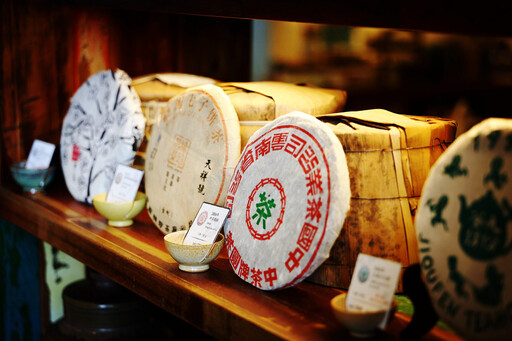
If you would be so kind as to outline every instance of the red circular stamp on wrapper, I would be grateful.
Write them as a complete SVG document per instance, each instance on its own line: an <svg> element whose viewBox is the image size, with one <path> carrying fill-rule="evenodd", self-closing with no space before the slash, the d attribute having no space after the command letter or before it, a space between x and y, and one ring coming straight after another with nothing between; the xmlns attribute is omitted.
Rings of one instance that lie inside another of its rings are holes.
<svg viewBox="0 0 512 341"><path fill-rule="evenodd" d="M308 115L298 113L285 115L259 131L253 136L245 148L235 170L227 193L226 206L231 208L231 216L225 228L227 247L232 267L239 277L256 287L266 290L271 290L294 285L312 273L327 257L334 240L326 240L325 235L332 235L331 230L338 234L348 207L350 192L344 154L334 134L319 121ZM348 188L348 194L339 210L333 210L333 197L339 198L340 191ZM305 127L310 124L319 126Z"/></svg>

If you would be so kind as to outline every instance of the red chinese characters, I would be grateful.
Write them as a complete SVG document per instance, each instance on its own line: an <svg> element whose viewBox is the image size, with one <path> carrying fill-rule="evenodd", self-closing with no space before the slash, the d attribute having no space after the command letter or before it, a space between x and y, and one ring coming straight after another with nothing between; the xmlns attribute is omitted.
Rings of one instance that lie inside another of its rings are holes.
<svg viewBox="0 0 512 341"><path fill-rule="evenodd" d="M276 281L278 278L276 268L269 268L263 272L264 276L265 282L268 282L270 287L273 287L274 281Z"/></svg>
<svg viewBox="0 0 512 341"><path fill-rule="evenodd" d="M270 137L266 139L262 139L262 141L258 144L255 146L256 158L257 159L260 157L267 155L270 152L271 148L271 139Z"/></svg>
<svg viewBox="0 0 512 341"><path fill-rule="evenodd" d="M241 257L235 246L230 253L229 256L230 262L233 268L233 269L237 270L239 263L240 265Z"/></svg>
<svg viewBox="0 0 512 341"><path fill-rule="evenodd" d="M306 141L295 134L291 134L290 140L289 141L285 146L284 150L295 157L297 157L306 145Z"/></svg>
<svg viewBox="0 0 512 341"><path fill-rule="evenodd" d="M318 229L318 227L308 223L304 223L304 225L299 236L297 240L297 244L303 249L307 252L310 248L316 233Z"/></svg>
<svg viewBox="0 0 512 341"><path fill-rule="evenodd" d="M245 153L244 153L241 166L242 172L246 172L250 165L254 162L254 158L252 149L250 149Z"/></svg>
<svg viewBox="0 0 512 341"><path fill-rule="evenodd" d="M250 269L249 265L242 260L241 259L240 266L238 271L238 275L243 279L246 281L247 281L250 273Z"/></svg>
<svg viewBox="0 0 512 341"><path fill-rule="evenodd" d="M238 188L239 185L242 178L242 174L239 169L238 169L234 175L233 176L231 183L230 182L229 192L234 195L237 192Z"/></svg>
<svg viewBox="0 0 512 341"><path fill-rule="evenodd" d="M300 265L300 261L303 257L304 256L304 252L298 247L294 250L295 251L289 252L288 258L285 262L285 265L288 271L291 272Z"/></svg>
<svg viewBox="0 0 512 341"><path fill-rule="evenodd" d="M290 285L300 281L314 260L323 237L328 216L329 188L329 172L323 149L314 136L305 129L289 125L283 128L279 127L269 130L253 140L246 146L232 177L228 192L225 206L230 208L238 220L230 222L229 227L235 226L244 232L233 233L228 229L226 240L231 265L240 278L258 288L270 290ZM240 244L237 238L249 238ZM291 213L287 212L289 204L293 204ZM268 243L270 249L264 249ZM284 238L282 243L277 239ZM285 218L290 220L285 224ZM244 245L242 250L239 245Z"/></svg>
<svg viewBox="0 0 512 341"><path fill-rule="evenodd" d="M288 133L275 133L272 137L272 143L271 147L273 151L281 150L283 149L288 137Z"/></svg>

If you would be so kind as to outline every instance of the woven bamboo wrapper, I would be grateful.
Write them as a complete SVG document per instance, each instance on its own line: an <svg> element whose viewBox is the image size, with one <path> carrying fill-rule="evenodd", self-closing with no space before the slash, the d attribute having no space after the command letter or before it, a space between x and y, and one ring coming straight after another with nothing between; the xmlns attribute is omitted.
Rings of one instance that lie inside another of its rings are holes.
<svg viewBox="0 0 512 341"><path fill-rule="evenodd" d="M456 125L455 121L434 117L424 117L395 114L385 110L375 109L373 110L326 115L318 117L331 128L343 146L347 159L351 184L351 206L340 235L332 248L330 258L309 278L312 282L344 289L348 288L358 254L363 253L400 262L404 268L418 262L417 245L414 227L414 217L424 183L432 165L444 150L455 139ZM398 291L402 291L402 284L400 279Z"/></svg>

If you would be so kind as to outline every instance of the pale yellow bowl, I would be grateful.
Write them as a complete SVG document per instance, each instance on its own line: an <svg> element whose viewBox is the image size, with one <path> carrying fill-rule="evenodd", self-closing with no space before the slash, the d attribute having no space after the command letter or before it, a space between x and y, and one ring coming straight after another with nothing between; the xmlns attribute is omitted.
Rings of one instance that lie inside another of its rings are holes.
<svg viewBox="0 0 512 341"><path fill-rule="evenodd" d="M107 218L109 225L119 227L129 226L133 224L133 218L140 214L145 207L147 198L145 194L141 192L138 192L134 201L132 202L122 202L116 203L110 202L106 202L106 198L107 192L96 195L93 199L93 204L95 208L103 217Z"/></svg>
<svg viewBox="0 0 512 341"><path fill-rule="evenodd" d="M216 258L222 249L225 240L223 235L220 232L214 244L198 245L183 245L183 240L187 231L177 231L166 235L164 238L165 245L172 258L179 263L179 269L188 272L202 272L209 269L209 263Z"/></svg>
<svg viewBox="0 0 512 341"><path fill-rule="evenodd" d="M360 337L372 337L379 331L379 325L386 315L387 310L369 311L362 312L354 311L348 311L346 308L346 292L333 298L330 302L335 316L340 322L353 336ZM395 299L390 310L387 323L393 316L397 307L397 303Z"/></svg>

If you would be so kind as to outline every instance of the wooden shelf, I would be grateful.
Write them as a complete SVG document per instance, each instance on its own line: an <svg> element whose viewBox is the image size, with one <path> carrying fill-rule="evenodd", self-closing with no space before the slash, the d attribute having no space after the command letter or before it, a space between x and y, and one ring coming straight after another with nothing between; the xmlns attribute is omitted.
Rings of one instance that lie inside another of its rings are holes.
<svg viewBox="0 0 512 341"><path fill-rule="evenodd" d="M252 287L238 278L231 268L225 249L212 264L209 271L202 273L186 273L179 270L177 264L166 251L161 232L153 225L145 211L138 217L133 226L124 228L109 227L102 217L91 207L73 200L64 187L53 184L46 195L30 196L12 188L0 187L1 216L124 286L158 306L218 339L274 339L317 340L350 339L350 335L339 324L330 310L329 302L340 290L303 282L291 288L273 292L265 292ZM400 331L408 324L409 317L398 312L387 330L381 334L383 339L398 339ZM435 328L426 339L457 339L453 334Z"/></svg>
<svg viewBox="0 0 512 341"><path fill-rule="evenodd" d="M305 22L351 26L361 26L464 34L476 35L512 36L512 27L509 23L509 18L512 11L512 2L497 0L489 0L484 4L459 0L446 1L440 0L431 0L427 2L404 0L367 0L363 1L341 0L336 1L328 0L303 1L285 0L272 1L266 0L219 0L212 5L211 1L199 0L180 1L166 0L150 0L146 1L130 0L67 0L60 3L84 5L125 10L177 13L181 14L235 18Z"/></svg>

